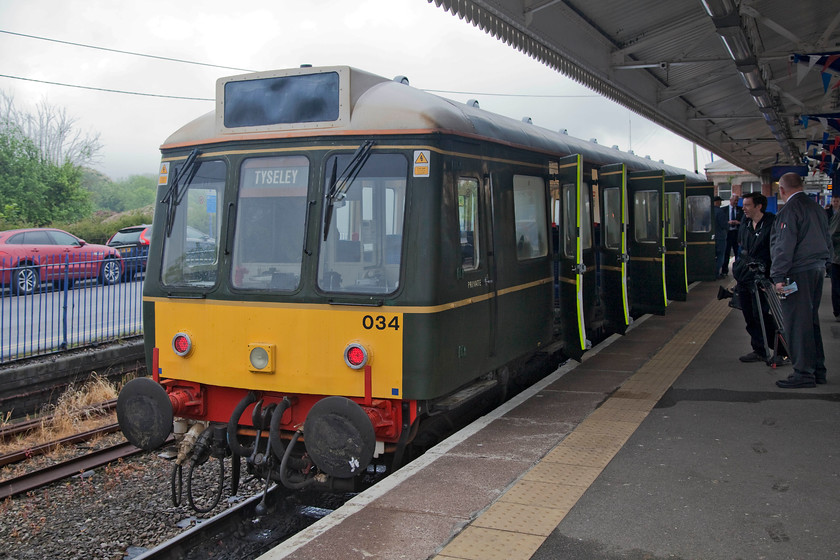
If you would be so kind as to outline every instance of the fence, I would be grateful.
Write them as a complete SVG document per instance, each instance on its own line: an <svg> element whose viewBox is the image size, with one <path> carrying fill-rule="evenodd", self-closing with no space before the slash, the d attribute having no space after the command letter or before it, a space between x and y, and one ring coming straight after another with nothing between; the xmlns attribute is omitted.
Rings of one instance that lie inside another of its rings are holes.
<svg viewBox="0 0 840 560"><path fill-rule="evenodd" d="M142 334L142 297L145 257L131 257L116 261L79 257L71 261L66 256L60 259L44 259L22 266L0 257L0 364L75 348L88 346ZM112 265L121 262L120 274Z"/></svg>

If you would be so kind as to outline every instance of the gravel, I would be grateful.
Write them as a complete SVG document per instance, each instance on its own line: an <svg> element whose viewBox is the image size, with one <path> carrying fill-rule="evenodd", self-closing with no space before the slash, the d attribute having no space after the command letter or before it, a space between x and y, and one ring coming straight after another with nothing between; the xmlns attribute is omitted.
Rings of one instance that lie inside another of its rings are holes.
<svg viewBox="0 0 840 560"><path fill-rule="evenodd" d="M230 460L225 461L225 486L220 504L207 514L197 514L189 506L185 494L179 507L172 504L170 482L173 462L159 456L160 450L135 456L89 472L7 499L0 503L0 559L24 560L29 559L46 560L54 558L96 560L112 560L135 557L193 526L197 520L212 517L241 500L262 491L262 485L257 481L248 481L244 468L238 496L230 499ZM218 464L217 459L212 459L197 471L193 486L217 484ZM0 474L0 481L10 475Z"/></svg>

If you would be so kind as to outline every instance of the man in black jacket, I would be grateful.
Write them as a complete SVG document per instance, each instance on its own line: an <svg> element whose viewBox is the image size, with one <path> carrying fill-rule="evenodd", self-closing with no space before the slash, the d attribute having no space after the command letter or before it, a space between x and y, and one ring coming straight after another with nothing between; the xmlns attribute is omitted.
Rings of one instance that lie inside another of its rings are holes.
<svg viewBox="0 0 840 560"><path fill-rule="evenodd" d="M743 195L743 209L745 217L740 226L739 234L740 257L733 265L733 275L737 282L736 291L738 292L742 310L746 324L746 329L751 339L752 352L740 357L740 361L745 362L768 361L766 348L774 348L776 329L775 322L770 314L766 296L755 284L756 274L769 277L771 268L770 237L775 215L766 211L767 199L762 194L754 192ZM760 309L756 309L755 293L758 289L761 303ZM764 324L767 346L762 331L762 319Z"/></svg>
<svg viewBox="0 0 840 560"><path fill-rule="evenodd" d="M818 313L822 294L826 263L832 248L825 210L804 193L801 178L797 173L787 173L779 179L779 195L785 203L778 213L771 233L771 278L779 293L783 293L788 280L797 285L797 290L789 294L782 302L783 319L794 373L784 380L775 382L779 388L801 388L814 387L816 383L826 383L826 367Z"/></svg>

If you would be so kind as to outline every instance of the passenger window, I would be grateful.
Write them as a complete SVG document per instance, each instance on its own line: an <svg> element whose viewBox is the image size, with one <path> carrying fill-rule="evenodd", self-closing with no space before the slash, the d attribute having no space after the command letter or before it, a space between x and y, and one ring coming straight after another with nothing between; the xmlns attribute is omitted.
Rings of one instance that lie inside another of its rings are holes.
<svg viewBox="0 0 840 560"><path fill-rule="evenodd" d="M634 215L634 234L636 242L645 243L659 243L660 203L659 192L654 190L648 191L638 191L634 193L634 203L633 207Z"/></svg>
<svg viewBox="0 0 840 560"><path fill-rule="evenodd" d="M581 201L583 206L581 216L581 239L582 249L590 249L592 246L592 233L593 229L591 211L590 196L587 194L592 191L586 183L582 184Z"/></svg>
<svg viewBox="0 0 840 560"><path fill-rule="evenodd" d="M545 202L545 185L543 179L538 177L515 175L513 179L515 225L517 256L518 260L525 260L545 256L548 250Z"/></svg>
<svg viewBox="0 0 840 560"><path fill-rule="evenodd" d="M612 249L620 249L622 228L621 223L621 203L620 190L617 188L608 188L604 190L604 212L602 225L604 234L604 241L605 247Z"/></svg>
<svg viewBox="0 0 840 560"><path fill-rule="evenodd" d="M576 240L577 238L577 221L576 210L577 206L576 193L576 186L573 184L564 184L562 188L563 232L563 253L566 258L577 258L576 252L577 246Z"/></svg>
<svg viewBox="0 0 840 560"><path fill-rule="evenodd" d="M240 172L239 202L237 206L236 237L232 273L233 286L242 289L284 291L296 290L299 284L301 272L309 170L309 160L303 156L284 156L280 157L252 158L243 161Z"/></svg>
<svg viewBox="0 0 840 560"><path fill-rule="evenodd" d="M681 201L681 197L680 193L669 192L665 194L665 214L666 218L665 225L665 237L673 239L681 237L682 224Z"/></svg>
<svg viewBox="0 0 840 560"><path fill-rule="evenodd" d="M687 196L686 223L686 228L689 233L707 233L711 232L712 215L712 204L710 196L700 195Z"/></svg>
<svg viewBox="0 0 840 560"><path fill-rule="evenodd" d="M458 183L458 214L461 260L462 270L476 270L479 266L479 241L479 216L478 199L479 183L477 179L471 178L459 178Z"/></svg>
<svg viewBox="0 0 840 560"><path fill-rule="evenodd" d="M51 232L53 240L56 245L70 246L79 246L79 241L74 237L66 233L59 231L53 231Z"/></svg>
<svg viewBox="0 0 840 560"><path fill-rule="evenodd" d="M40 245L50 245L54 244L53 240L46 231L32 231L24 233L25 239L25 244Z"/></svg>

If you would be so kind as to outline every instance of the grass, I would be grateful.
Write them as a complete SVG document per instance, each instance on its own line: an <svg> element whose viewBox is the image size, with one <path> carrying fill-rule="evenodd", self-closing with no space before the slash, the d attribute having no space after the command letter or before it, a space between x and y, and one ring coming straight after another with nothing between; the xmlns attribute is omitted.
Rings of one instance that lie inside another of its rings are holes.
<svg viewBox="0 0 840 560"><path fill-rule="evenodd" d="M80 387L71 384L58 399L55 405L47 405L42 410L42 420L39 427L19 437L0 443L0 454L5 454L30 448L64 438L77 433L97 428L114 422L115 413L106 411L102 406L104 402L116 398L119 390L110 381L94 372L88 380Z"/></svg>

